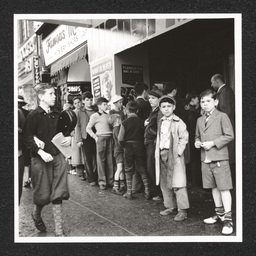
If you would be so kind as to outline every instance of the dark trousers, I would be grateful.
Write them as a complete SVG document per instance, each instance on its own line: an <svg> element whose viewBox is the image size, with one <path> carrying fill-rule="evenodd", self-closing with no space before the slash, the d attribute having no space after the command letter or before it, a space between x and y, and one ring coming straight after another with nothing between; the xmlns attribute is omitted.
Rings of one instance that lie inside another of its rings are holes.
<svg viewBox="0 0 256 256"><path fill-rule="evenodd" d="M157 186L156 184L155 167L155 143L153 142L151 142L146 145L147 164L147 172L149 177L150 189L151 192L153 196L161 196L162 193L161 192L160 186Z"/></svg>
<svg viewBox="0 0 256 256"><path fill-rule="evenodd" d="M97 145L97 161L98 181L99 185L105 185L110 184L108 185L113 185L114 180L114 176L113 155L113 140L112 136L98 136Z"/></svg>
<svg viewBox="0 0 256 256"><path fill-rule="evenodd" d="M31 166L31 172L32 170L31 176L33 188L33 201L35 205L43 206L55 201L67 200L69 197L69 192L67 178L67 169L68 165L63 155L60 152L58 155L54 156L52 161L45 163L40 156L32 157Z"/></svg>
<svg viewBox="0 0 256 256"><path fill-rule="evenodd" d="M24 156L22 155L18 157L18 164L19 164L18 168L18 172L19 186L19 205L20 203L21 196L22 194L23 187L23 183L24 167Z"/></svg>
<svg viewBox="0 0 256 256"><path fill-rule="evenodd" d="M85 158L85 168L87 176L88 181L89 183L98 181L97 180L97 174L96 155L96 144L94 139L88 134L86 139L83 139L83 147Z"/></svg>
<svg viewBox="0 0 256 256"><path fill-rule="evenodd" d="M132 177L135 171L135 164L137 168L141 176L142 180L147 179L148 179L148 177L146 169L146 154L144 144L145 143L138 141L134 142L125 142L124 153L125 172L126 176L128 176Z"/></svg>

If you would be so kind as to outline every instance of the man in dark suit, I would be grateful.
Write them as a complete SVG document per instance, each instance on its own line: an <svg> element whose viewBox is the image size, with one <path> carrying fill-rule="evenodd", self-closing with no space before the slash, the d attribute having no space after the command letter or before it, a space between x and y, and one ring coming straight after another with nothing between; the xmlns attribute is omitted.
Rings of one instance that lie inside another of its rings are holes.
<svg viewBox="0 0 256 256"><path fill-rule="evenodd" d="M235 107L235 96L233 91L231 87L226 85L224 82L224 79L222 75L220 74L215 74L211 79L211 86L217 93L217 98L218 102L217 109L227 114L229 117L231 121L233 127L234 129Z"/></svg>

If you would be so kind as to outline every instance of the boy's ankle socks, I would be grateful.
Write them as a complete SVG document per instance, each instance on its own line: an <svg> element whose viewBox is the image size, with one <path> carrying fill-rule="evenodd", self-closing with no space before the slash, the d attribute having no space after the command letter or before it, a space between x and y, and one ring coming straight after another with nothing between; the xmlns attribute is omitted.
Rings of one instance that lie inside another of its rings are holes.
<svg viewBox="0 0 256 256"><path fill-rule="evenodd" d="M218 216L224 216L225 214L224 208L222 207L217 207L216 206L215 211Z"/></svg>
<svg viewBox="0 0 256 256"><path fill-rule="evenodd" d="M124 180L120 180L120 188L123 187L125 187L125 181Z"/></svg>
<svg viewBox="0 0 256 256"><path fill-rule="evenodd" d="M119 181L116 181L115 179L113 188L118 189L119 187Z"/></svg>
<svg viewBox="0 0 256 256"><path fill-rule="evenodd" d="M224 220L227 220L232 221L232 212L230 211L228 212L226 212L224 218Z"/></svg>

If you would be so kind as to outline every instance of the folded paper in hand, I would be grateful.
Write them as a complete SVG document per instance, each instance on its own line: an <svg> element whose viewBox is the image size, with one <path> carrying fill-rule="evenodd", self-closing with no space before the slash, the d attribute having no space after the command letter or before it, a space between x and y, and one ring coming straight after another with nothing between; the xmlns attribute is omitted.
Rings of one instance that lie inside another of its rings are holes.
<svg viewBox="0 0 256 256"><path fill-rule="evenodd" d="M60 144L66 139L63 134L62 132L61 132L57 134L52 138L51 142L52 140L52 142L60 151L66 158L70 158L72 154L72 150L71 146L64 146Z"/></svg>

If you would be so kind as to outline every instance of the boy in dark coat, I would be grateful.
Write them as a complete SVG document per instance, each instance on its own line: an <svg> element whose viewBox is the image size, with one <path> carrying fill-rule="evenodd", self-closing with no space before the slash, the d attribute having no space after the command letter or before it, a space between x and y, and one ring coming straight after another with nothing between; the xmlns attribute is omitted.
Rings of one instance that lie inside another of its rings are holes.
<svg viewBox="0 0 256 256"><path fill-rule="evenodd" d="M69 191L67 181L67 162L64 156L54 145L51 141L53 137L57 134L57 127L60 113L57 109L53 107L56 99L54 86L50 84L42 83L34 87L39 99L39 106L28 114L24 127L24 140L27 147L30 151L32 156L31 163L31 174L33 189L33 196L34 208L32 213L32 217L36 227L39 231L44 232L46 231L46 227L41 217L41 212L44 206L52 202L55 224L55 232L56 236L64 236L62 225L62 200L67 200L69 197ZM63 146L69 146L71 141L71 137L65 137L65 139L62 143Z"/></svg>

